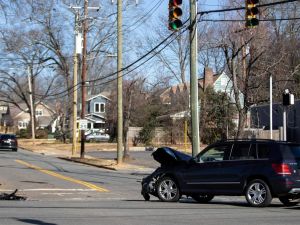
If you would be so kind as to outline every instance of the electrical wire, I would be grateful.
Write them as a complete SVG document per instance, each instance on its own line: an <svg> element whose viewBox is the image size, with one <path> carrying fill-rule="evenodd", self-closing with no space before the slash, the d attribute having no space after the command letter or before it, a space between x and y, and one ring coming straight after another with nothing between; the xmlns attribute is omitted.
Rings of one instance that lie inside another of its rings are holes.
<svg viewBox="0 0 300 225"><path fill-rule="evenodd" d="M96 82L113 76L117 74L128 69L142 60L148 56L166 42L177 32L173 32L166 38L157 45L156 46L141 57L132 63L118 71L112 73L100 78L92 80L87 80L84 85L82 82L65 90L55 94L48 94L46 98L45 95L35 94L35 96L45 97L45 100L53 100L57 99L57 97L63 97L67 96L74 88L74 91L79 89L80 87L77 86L81 85L79 84L88 86L87 83ZM164 49L174 41L179 35L183 33L190 28L187 26L182 29L179 34L165 45L162 49L159 50L149 58L129 71L125 72L122 76L123 77L135 70L143 65ZM105 84L112 82L118 78L114 78L114 79L98 84L92 86L97 86ZM183 24L187 24L186 23L188 20L183 23ZM49 97L54 97L56 98L47 98Z"/></svg>
<svg viewBox="0 0 300 225"><path fill-rule="evenodd" d="M175 32L173 32L157 45L152 49L129 65L123 68L119 71L114 72L103 77L91 80L87 80L86 83L95 82L111 77L123 71L128 69L139 62L145 58L157 49L162 45L170 38L174 35ZM223 9L217 10L201 11L196 14L201 15L212 13L223 12L233 11L246 9L244 8L246 7L236 7L238 8ZM276 5L289 3L298 1L300 0L285 0L287 1L282 1L264 4L259 5L256 7L264 7ZM50 97L59 96L67 92L66 96L71 90L76 88L80 83L78 83L78 84L63 91L59 93L48 95L46 96ZM140 65L136 67L128 72L122 75L123 77L137 68L144 64L154 57L154 55ZM114 79L98 85L102 85L106 83L111 82L117 78ZM165 47L161 49L158 53L171 43L170 41ZM182 25L186 24L189 19L187 19ZM41 95L35 94L38 96L44 96L46 95ZM184 32L188 29L190 28L188 26L188 28L184 30ZM205 21L207 20L203 20L201 21ZM175 39L171 40L174 41ZM81 84L84 85L86 84Z"/></svg>
<svg viewBox="0 0 300 225"><path fill-rule="evenodd" d="M221 9L215 10L201 11L196 14L198 14L202 15L206 14L222 12L236 11L240 10L244 10L247 8L245 7L234 7L236 8ZM286 1L281 1L270 3L256 5L256 7L260 8L263 7L272 6L282 4L290 3L300 1L298 0L284 0Z"/></svg>
<svg viewBox="0 0 300 225"><path fill-rule="evenodd" d="M162 48L156 52L150 57L146 60L140 64L123 74L122 75L121 77L123 77L135 70L137 69L149 61L162 51L167 47L175 40L176 40L176 38L185 32L190 28L187 25L186 29L182 29L179 34L178 34ZM117 77L108 81L102 82L104 83L90 85L90 86L94 86L93 87L102 85L107 84L114 81L118 79Z"/></svg>
<svg viewBox="0 0 300 225"><path fill-rule="evenodd" d="M298 20L300 19L300 17L297 17L293 18L277 18L271 19L273 18L265 19L259 19L260 23L262 20L262 22L273 21L283 21ZM235 20L229 19L230 20L222 19L204 19L201 21L208 22L243 22L246 20L237 20L239 19Z"/></svg>
<svg viewBox="0 0 300 225"><path fill-rule="evenodd" d="M147 20L145 19L147 19L152 16L155 11L160 7L163 2L163 0L159 0L150 10L141 17L135 21L135 22L124 29L125 32L131 32L135 30ZM133 27L134 27L133 29L129 29Z"/></svg>
<svg viewBox="0 0 300 225"><path fill-rule="evenodd" d="M157 49L171 38L176 32L173 32L169 35L163 40L153 48L142 56L130 64L118 71L114 72L102 77L96 79L90 80L86 80L85 83L97 82L97 81L106 79L107 78L111 77L130 68L131 67L141 61L148 56ZM59 93L53 94L49 94L48 96L50 97L59 96L65 93L66 91L67 93L70 91L80 84L84 85L86 85L81 82L76 85L69 88ZM183 24L183 27L189 20L187 19ZM45 95L35 94L37 96L43 96Z"/></svg>

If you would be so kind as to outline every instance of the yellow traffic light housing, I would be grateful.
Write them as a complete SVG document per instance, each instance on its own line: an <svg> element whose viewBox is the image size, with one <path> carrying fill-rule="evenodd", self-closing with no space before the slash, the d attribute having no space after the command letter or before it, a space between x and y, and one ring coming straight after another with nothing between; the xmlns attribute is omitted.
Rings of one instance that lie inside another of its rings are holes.
<svg viewBox="0 0 300 225"><path fill-rule="evenodd" d="M180 29L183 25L182 20L181 22L182 11L181 7L182 3L182 0L169 0L169 30L176 31Z"/></svg>
<svg viewBox="0 0 300 225"><path fill-rule="evenodd" d="M245 23L246 28L252 28L256 27L259 23L259 19L258 21L257 16L259 13L259 11L257 7L257 4L259 4L259 0L246 0L245 6L246 4L246 10L245 14L246 24Z"/></svg>

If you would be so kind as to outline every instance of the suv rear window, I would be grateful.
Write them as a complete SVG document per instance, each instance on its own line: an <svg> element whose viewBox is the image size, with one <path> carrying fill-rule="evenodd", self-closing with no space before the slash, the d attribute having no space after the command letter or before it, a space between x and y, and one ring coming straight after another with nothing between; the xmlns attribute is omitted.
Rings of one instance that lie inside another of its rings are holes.
<svg viewBox="0 0 300 225"><path fill-rule="evenodd" d="M235 143L233 149L231 153L230 160L241 160L250 159L254 159L254 157L250 155L250 143Z"/></svg>
<svg viewBox="0 0 300 225"><path fill-rule="evenodd" d="M1 136L0 134L0 138L3 139L14 139L17 137L15 135L3 134Z"/></svg>
<svg viewBox="0 0 300 225"><path fill-rule="evenodd" d="M270 145L265 143L258 143L257 146L257 151L258 159L260 159L269 158L270 152Z"/></svg>

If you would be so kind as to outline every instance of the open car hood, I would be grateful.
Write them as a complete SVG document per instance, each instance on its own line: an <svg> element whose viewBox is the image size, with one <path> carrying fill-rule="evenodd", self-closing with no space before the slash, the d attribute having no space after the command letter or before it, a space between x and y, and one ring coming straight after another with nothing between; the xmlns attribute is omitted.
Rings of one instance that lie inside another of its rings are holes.
<svg viewBox="0 0 300 225"><path fill-rule="evenodd" d="M162 148L158 148L155 152L152 153L153 158L162 165L177 164L175 163L182 162L187 162L191 160L192 158L192 157L188 155L173 149L168 147L160 147Z"/></svg>

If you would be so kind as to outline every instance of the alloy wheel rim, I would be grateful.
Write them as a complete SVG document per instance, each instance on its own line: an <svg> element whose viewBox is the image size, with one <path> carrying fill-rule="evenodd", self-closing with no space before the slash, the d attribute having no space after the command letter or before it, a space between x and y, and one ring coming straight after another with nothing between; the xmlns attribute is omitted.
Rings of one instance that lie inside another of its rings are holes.
<svg viewBox="0 0 300 225"><path fill-rule="evenodd" d="M252 204L257 205L261 204L265 201L267 193L266 194L266 189L264 185L260 183L254 183L249 187L247 195L248 195L248 199L250 200Z"/></svg>
<svg viewBox="0 0 300 225"><path fill-rule="evenodd" d="M169 200L173 199L176 195L178 190L176 185L174 181L170 180L165 180L160 184L159 189L160 196L164 198L165 200Z"/></svg>

